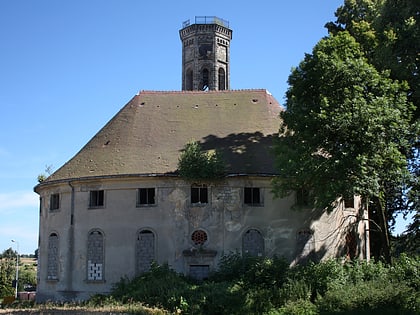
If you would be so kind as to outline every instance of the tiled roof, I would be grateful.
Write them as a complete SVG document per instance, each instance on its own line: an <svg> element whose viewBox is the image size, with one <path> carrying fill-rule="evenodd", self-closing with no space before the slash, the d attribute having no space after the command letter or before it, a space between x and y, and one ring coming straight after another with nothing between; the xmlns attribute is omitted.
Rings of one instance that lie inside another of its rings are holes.
<svg viewBox="0 0 420 315"><path fill-rule="evenodd" d="M81 178L109 176L146 175L168 175L176 173L179 156L186 143L192 140L199 141L205 150L216 150L221 153L228 166L228 172L232 174L274 174L273 161L270 151L273 138L278 131L280 106L273 96L265 90L214 91L203 92L199 91L164 92L156 91L142 91L134 97L70 160L49 177L44 183Z"/></svg>

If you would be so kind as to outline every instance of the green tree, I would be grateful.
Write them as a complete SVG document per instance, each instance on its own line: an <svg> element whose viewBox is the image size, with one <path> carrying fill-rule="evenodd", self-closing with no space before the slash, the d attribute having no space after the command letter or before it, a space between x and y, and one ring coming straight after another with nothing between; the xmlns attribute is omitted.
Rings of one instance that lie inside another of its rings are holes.
<svg viewBox="0 0 420 315"><path fill-rule="evenodd" d="M10 248L2 252L0 256L0 297L14 295L14 289L12 286L12 282L15 278L16 264L16 252Z"/></svg>
<svg viewBox="0 0 420 315"><path fill-rule="evenodd" d="M185 147L179 159L178 166L178 171L180 176L188 180L213 180L222 178L225 173L225 165L220 155L216 151L204 152L201 147L197 142L190 142Z"/></svg>
<svg viewBox="0 0 420 315"><path fill-rule="evenodd" d="M307 54L298 67L293 70L288 80L289 88L286 94L287 110L281 113L281 135L276 146L277 165L280 175L274 182L274 191L280 196L285 196L293 191L304 188L309 191L316 207L331 210L337 197L359 195L375 205L380 213L378 224L381 228L383 255L389 260L389 242L386 218L386 188L391 182L393 186L401 184L410 177L407 167L405 151L410 149L411 114L414 109L407 100L407 84L392 80L387 72L378 72L368 61L360 45L348 32L343 31L320 40L314 48L312 54Z"/></svg>
<svg viewBox="0 0 420 315"><path fill-rule="evenodd" d="M410 234L402 239L409 241L415 240L420 233L420 141L419 135L420 113L420 77L419 73L420 65L420 41L419 0L345 0L343 5L338 8L336 12L337 21L328 23L326 26L333 35L343 31L349 32L361 46L368 60L372 64L380 71L389 71L392 79L408 81L407 98L416 108L412 120L411 149L405 152L408 163L408 169L412 175L405 183L392 186L389 182L386 189L387 217L392 228L395 221L395 215L401 212L405 215L415 213L413 222L406 232ZM373 217L379 213L372 208L371 216ZM407 248L412 248L415 244L407 244Z"/></svg>

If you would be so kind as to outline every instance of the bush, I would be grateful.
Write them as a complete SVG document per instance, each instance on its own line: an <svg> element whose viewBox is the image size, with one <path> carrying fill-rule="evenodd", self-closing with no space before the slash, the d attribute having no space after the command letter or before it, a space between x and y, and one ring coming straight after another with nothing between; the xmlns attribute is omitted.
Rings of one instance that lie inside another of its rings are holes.
<svg viewBox="0 0 420 315"><path fill-rule="evenodd" d="M124 278L114 285L112 296L123 303L135 301L140 301L152 306L161 307L173 311L184 308L186 303L185 296L189 295L190 287L193 285L184 277L171 270L167 264L160 266L153 264L150 271L139 276L131 280Z"/></svg>
<svg viewBox="0 0 420 315"><path fill-rule="evenodd" d="M415 314L416 308L415 301L413 301L413 289L401 283L384 282L381 280L370 280L372 281L360 282L339 287L328 291L324 296L319 298L316 302L321 314L349 314L355 311L369 313L375 312L383 314Z"/></svg>
<svg viewBox="0 0 420 315"><path fill-rule="evenodd" d="M268 315L318 315L319 313L316 306L309 301L307 300L298 299L298 300L291 302L286 303L284 306L277 310L273 310L268 313Z"/></svg>
<svg viewBox="0 0 420 315"><path fill-rule="evenodd" d="M238 314L301 315L322 315L377 314L384 315L393 314L418 315L420 302L419 289L419 259L402 256L391 266L378 262L362 262L358 261L342 263L334 260L289 268L288 263L281 259L275 258L271 259L247 256L243 257L235 252L222 258L217 272L204 282L196 282L181 275L172 270L166 265L161 266L153 265L150 271L131 280L124 278L114 286L111 296L107 297L102 296L93 298L91 302L97 305L111 305L143 303L152 306L161 307L172 312L197 315L216 314L234 315Z"/></svg>

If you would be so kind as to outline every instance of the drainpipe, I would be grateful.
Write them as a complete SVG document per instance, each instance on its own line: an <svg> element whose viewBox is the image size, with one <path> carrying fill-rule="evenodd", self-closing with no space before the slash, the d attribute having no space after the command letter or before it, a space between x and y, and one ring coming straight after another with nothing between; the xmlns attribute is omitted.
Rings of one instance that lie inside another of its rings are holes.
<svg viewBox="0 0 420 315"><path fill-rule="evenodd" d="M75 199L75 189L70 180L68 183L71 188L71 194L70 221L68 237L68 248L66 260L67 261L66 270L66 289L69 293L73 291L72 283L73 281L73 275L74 253L74 221Z"/></svg>

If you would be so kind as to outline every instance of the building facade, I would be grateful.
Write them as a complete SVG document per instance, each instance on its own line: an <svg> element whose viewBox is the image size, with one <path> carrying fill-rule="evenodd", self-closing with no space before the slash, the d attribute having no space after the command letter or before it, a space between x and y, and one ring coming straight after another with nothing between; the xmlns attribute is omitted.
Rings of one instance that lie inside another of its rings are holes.
<svg viewBox="0 0 420 315"><path fill-rule="evenodd" d="M224 89L210 88L221 84L215 79L204 92L200 86L202 75L193 78L192 91L185 91L173 92L142 91L131 100L70 160L34 189L40 196L39 260L37 301L62 301L86 299L93 294L109 292L113 284L125 276L131 278L148 270L152 262L165 263L178 272L199 279L204 279L216 268L222 256L233 252L257 256L280 256L295 264L311 259L320 260L332 257L369 257L367 215L359 199L338 200L337 208L330 213L312 208L300 191L285 198L275 199L271 191L271 181L276 175L272 153L273 141L277 136L281 106L267 90L228 90L228 78ZM226 177L215 181L187 181L179 177L177 171L178 160L184 147L191 140L199 142L203 150L220 152L226 166ZM217 42L218 24L210 24ZM190 32L181 35L185 44ZM183 72L192 65L185 62ZM195 25L184 26L181 32Z"/></svg>

